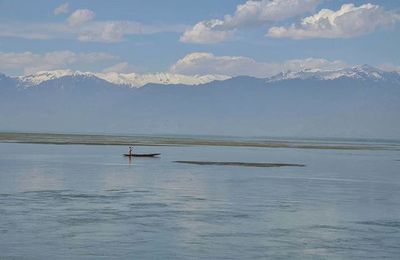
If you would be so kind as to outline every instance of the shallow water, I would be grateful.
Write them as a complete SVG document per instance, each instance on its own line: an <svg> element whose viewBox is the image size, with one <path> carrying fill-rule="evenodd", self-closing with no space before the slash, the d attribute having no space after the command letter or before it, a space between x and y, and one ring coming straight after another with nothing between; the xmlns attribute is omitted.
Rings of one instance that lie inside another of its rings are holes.
<svg viewBox="0 0 400 260"><path fill-rule="evenodd" d="M167 147L136 147L139 152L162 152L159 159L141 158L130 160L121 156L125 147L108 146L22 144L0 143L0 259L185 259L246 259L250 258L297 259L348 259L385 258L398 259L400 251L400 152L387 150L335 150L202 146ZM177 160L202 161L233 161L237 162L306 164L305 167L258 168L224 166L177 164Z"/></svg>

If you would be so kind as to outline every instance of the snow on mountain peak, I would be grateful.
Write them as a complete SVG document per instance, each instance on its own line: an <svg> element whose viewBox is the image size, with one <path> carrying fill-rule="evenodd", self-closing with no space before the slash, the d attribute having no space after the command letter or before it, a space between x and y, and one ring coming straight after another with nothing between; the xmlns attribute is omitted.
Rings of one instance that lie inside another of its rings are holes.
<svg viewBox="0 0 400 260"><path fill-rule="evenodd" d="M121 85L133 88L138 88L150 83L167 85L169 84L199 85L218 80L225 80L232 77L228 76L215 74L205 75L187 75L171 73L150 73L146 74L107 72L98 73L67 70L55 70L53 71L43 71L28 75L16 77L16 79L22 83L24 87L36 86L43 82L68 76L79 77L94 77L116 85ZM304 80L308 79L325 80L345 79L381 81L400 83L400 72L389 72L367 65L359 65L357 66L335 70L311 69L305 69L298 71L286 71L266 79L267 82L271 82L283 80L298 79Z"/></svg>
<svg viewBox="0 0 400 260"><path fill-rule="evenodd" d="M166 73L142 74L131 73L127 74L111 72L106 73L100 73L94 74L99 78L112 83L117 84L127 85L131 87L140 87L145 85L149 83L164 84L176 84L195 85L204 84L216 80L224 80L230 78L230 77L222 75L210 75L198 76L200 75L189 76L180 74Z"/></svg>
<svg viewBox="0 0 400 260"><path fill-rule="evenodd" d="M359 65L357 66L335 70L308 69L297 71L291 72L293 71L284 72L274 76L267 79L267 81L276 81L288 79L306 79L329 80L333 80L341 78L346 78L362 80L371 80L376 81L383 80L387 80L386 75L390 73L368 65Z"/></svg>
<svg viewBox="0 0 400 260"><path fill-rule="evenodd" d="M22 82L28 86L34 86L38 85L43 82L56 79L67 76L92 76L92 74L87 72L74 71L70 70L54 70L52 71L40 71L36 73L17 77L18 80Z"/></svg>
<svg viewBox="0 0 400 260"><path fill-rule="evenodd" d="M18 80L29 86L36 86L43 82L60 78L67 76L78 76L95 77L117 85L125 85L131 87L141 87L149 83L164 84L175 84L196 85L208 83L215 80L224 80L230 78L229 76L219 75L199 75L189 76L180 74L166 73L142 74L130 73L128 74L112 72L98 73L74 71L70 70L55 70L53 71L41 71L33 74L17 77Z"/></svg>

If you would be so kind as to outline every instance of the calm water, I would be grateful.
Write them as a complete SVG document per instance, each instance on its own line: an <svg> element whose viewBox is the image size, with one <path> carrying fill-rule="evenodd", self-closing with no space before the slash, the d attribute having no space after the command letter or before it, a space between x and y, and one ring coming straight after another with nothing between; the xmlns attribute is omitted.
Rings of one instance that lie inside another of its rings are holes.
<svg viewBox="0 0 400 260"><path fill-rule="evenodd" d="M368 151L300 149L202 146L167 147L136 147L141 152L162 152L160 159L135 159L130 161L120 155L127 150L122 146L104 146L21 144L0 143L0 259L238 259L294 259L348 259L385 258L398 259L400 252L400 151ZM254 168L222 166L207 166L176 164L174 160L261 162L306 164L306 167L268 168Z"/></svg>

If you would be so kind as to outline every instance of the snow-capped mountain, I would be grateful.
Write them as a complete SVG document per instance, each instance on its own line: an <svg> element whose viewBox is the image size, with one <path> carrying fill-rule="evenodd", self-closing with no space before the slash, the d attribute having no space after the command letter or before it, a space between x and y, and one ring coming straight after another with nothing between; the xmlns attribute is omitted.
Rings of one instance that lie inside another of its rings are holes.
<svg viewBox="0 0 400 260"><path fill-rule="evenodd" d="M43 72L21 77L10 77L0 74L0 130L25 130L48 132L94 132L169 133L197 133L235 135L248 134L270 136L295 136L399 138L400 138L400 121L398 120L400 108L400 74L396 72L387 72L367 66L359 66L342 70L330 71L313 70L287 73L268 78L258 78L243 76L220 80L227 77L204 76L192 77L173 74L147 74L89 73L69 71L59 71ZM193 88L181 84L202 84ZM150 83L143 88L137 87L146 83Z"/></svg>
<svg viewBox="0 0 400 260"><path fill-rule="evenodd" d="M18 80L26 86L36 86L44 82L68 76L83 77L95 77L117 85L125 85L131 87L141 87L149 83L162 84L174 84L197 85L208 83L217 80L225 80L231 77L228 76L220 75L198 75L190 76L178 74L166 73L142 74L131 73L127 74L114 72L100 73L84 72L68 70L56 70L52 71L43 71L28 75L16 77Z"/></svg>
<svg viewBox="0 0 400 260"><path fill-rule="evenodd" d="M400 73L396 72L389 72L367 65L362 65L358 66L336 70L330 70L310 69L293 72L292 71L281 73L272 77L268 78L267 81L271 82L275 81L288 80L299 79L304 80L308 79L325 80L347 79L362 80L382 81L383 82L400 83Z"/></svg>
<svg viewBox="0 0 400 260"><path fill-rule="evenodd" d="M230 76L222 75L195 75L191 76L187 75L170 73L156 73L142 74L132 73L126 74L122 73L110 72L98 73L67 70L56 70L52 71L43 71L28 75L20 76L13 79L19 81L22 86L27 87L36 86L44 82L65 77L95 78L100 79L112 84L127 86L133 88L138 88L150 83L166 85L172 84L195 85L202 85L216 80L223 81L231 78ZM387 82L400 84L400 72L389 72L367 65L362 65L353 67L336 70L330 70L310 69L298 71L290 71L281 73L271 77L265 78L266 82L275 82L285 80L329 80L348 79L360 81Z"/></svg>

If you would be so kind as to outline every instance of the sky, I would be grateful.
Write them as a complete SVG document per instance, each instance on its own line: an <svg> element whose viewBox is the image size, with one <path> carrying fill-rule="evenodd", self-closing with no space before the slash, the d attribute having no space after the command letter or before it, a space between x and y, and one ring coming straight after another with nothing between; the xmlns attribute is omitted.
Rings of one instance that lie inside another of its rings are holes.
<svg viewBox="0 0 400 260"><path fill-rule="evenodd" d="M289 70L312 69L335 69L362 64L367 64L387 70L400 70L400 1L388 0L377 1L345 0L225 0L221 1L209 0L196 1L178 0L154 0L78 1L38 0L34 1L0 0L0 72L12 76L25 75L41 71L63 69L97 72L142 73L168 72L189 75L218 74L232 76L245 75L263 77Z"/></svg>

